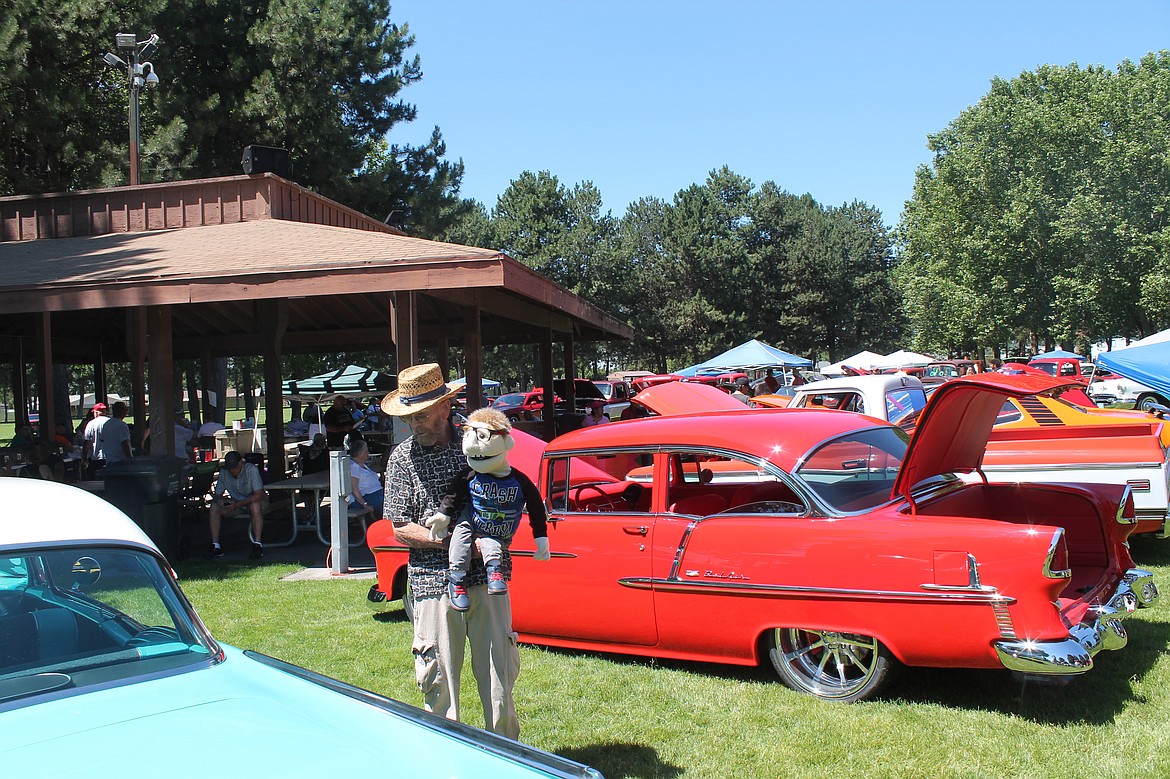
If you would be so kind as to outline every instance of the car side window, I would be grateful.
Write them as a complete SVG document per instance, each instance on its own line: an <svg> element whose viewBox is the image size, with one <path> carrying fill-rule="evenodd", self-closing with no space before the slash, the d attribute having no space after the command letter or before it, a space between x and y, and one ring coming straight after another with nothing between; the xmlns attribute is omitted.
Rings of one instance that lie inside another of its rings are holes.
<svg viewBox="0 0 1170 779"><path fill-rule="evenodd" d="M552 459L549 470L548 509L554 513L590 513L613 514L650 513L653 497L653 453L632 451L615 453L603 452Z"/></svg>

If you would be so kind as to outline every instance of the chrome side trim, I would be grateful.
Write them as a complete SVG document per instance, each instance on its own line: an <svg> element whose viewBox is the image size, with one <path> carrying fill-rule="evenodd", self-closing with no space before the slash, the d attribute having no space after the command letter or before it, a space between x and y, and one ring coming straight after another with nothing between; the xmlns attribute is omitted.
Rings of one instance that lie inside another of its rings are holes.
<svg viewBox="0 0 1170 779"><path fill-rule="evenodd" d="M1129 503L1132 497L1133 490L1128 483L1124 489L1116 511L1115 521L1119 524L1136 524L1136 510L1133 519L1127 519L1124 515L1126 505Z"/></svg>
<svg viewBox="0 0 1170 779"><path fill-rule="evenodd" d="M942 591L924 592L811 587L804 586L736 583L720 580L680 580L676 578L627 577L618 580L620 585L637 589L652 589L658 592L689 592L699 594L719 593L757 596L764 595L776 597L798 596L820 599L872 600L879 599L933 603L944 602L957 602L1012 605L1016 602L1015 598L1000 595L994 588L986 588L979 591Z"/></svg>
<svg viewBox="0 0 1170 779"><path fill-rule="evenodd" d="M1148 606L1158 599L1159 593L1151 573L1142 569L1131 569L1122 576L1113 595L1103 604L1096 607L1094 620L1073 626L1066 638L1043 641L1032 641L1015 638L997 641L993 644L999 661L1008 670L1028 674L1053 675L1071 675L1083 673L1093 667L1093 657L1098 651L1120 649L1127 644L1128 638L1122 620L1138 608Z"/></svg>
<svg viewBox="0 0 1170 779"><path fill-rule="evenodd" d="M981 585L978 569L978 562L973 554L967 553L967 562L969 581L967 585L941 585L930 583L920 585L922 589L935 591L996 593L996 588Z"/></svg>

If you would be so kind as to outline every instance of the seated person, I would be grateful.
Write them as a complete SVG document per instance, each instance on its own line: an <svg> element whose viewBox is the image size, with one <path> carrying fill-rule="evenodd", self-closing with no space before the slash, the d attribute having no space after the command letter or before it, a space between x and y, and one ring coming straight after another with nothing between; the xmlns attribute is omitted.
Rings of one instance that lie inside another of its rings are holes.
<svg viewBox="0 0 1170 779"><path fill-rule="evenodd" d="M28 448L33 444L31 427L26 424L18 427L9 445L13 449L23 450Z"/></svg>
<svg viewBox="0 0 1170 779"><path fill-rule="evenodd" d="M369 467L370 453L368 445L364 439L353 439L348 448L348 453L351 460L351 488L348 502L351 507L372 510L375 519L382 519L384 500L384 487L377 473Z"/></svg>
<svg viewBox="0 0 1170 779"><path fill-rule="evenodd" d="M596 400L589 404L589 413L581 420L581 428L600 425L610 422L610 418L604 414L604 401Z"/></svg>
<svg viewBox="0 0 1170 779"><path fill-rule="evenodd" d="M296 473L302 476L327 470L329 463L329 452L324 434L318 432L309 445L298 445L299 452L296 465Z"/></svg>
<svg viewBox="0 0 1170 779"><path fill-rule="evenodd" d="M247 511L250 515L253 541L250 559L261 559L264 554L261 540L264 514L267 509L268 500L259 470L256 465L245 461L238 452L228 451L224 457L223 464L212 490L212 501L209 520L211 544L208 554L209 559L223 557L223 550L219 539L222 516L231 516L240 511Z"/></svg>

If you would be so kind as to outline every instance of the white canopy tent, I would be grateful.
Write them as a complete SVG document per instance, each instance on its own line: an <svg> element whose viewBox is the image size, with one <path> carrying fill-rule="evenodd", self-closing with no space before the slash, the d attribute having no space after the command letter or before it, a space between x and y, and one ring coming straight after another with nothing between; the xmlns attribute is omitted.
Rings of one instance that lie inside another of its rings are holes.
<svg viewBox="0 0 1170 779"><path fill-rule="evenodd" d="M925 366L934 361L933 357L905 350L898 350L883 357L873 366L877 369L911 367L920 367Z"/></svg>
<svg viewBox="0 0 1170 779"><path fill-rule="evenodd" d="M819 372L825 375L843 375L845 366L862 370L871 370L874 365L885 358L881 355L867 350L864 350L850 357L822 368Z"/></svg>

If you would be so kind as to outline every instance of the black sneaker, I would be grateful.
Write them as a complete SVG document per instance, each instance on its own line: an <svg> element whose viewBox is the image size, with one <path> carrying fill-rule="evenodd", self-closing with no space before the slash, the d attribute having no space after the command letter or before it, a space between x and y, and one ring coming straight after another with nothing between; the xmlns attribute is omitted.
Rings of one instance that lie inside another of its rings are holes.
<svg viewBox="0 0 1170 779"><path fill-rule="evenodd" d="M249 557L254 560L262 559L264 556L264 550L261 544L257 543L253 543Z"/></svg>
<svg viewBox="0 0 1170 779"><path fill-rule="evenodd" d="M222 547L218 545L212 544L209 549L206 555L206 559L216 559L222 557L224 554Z"/></svg>

